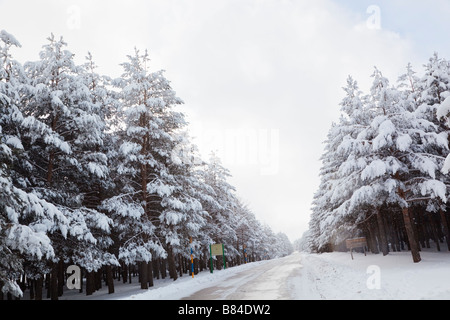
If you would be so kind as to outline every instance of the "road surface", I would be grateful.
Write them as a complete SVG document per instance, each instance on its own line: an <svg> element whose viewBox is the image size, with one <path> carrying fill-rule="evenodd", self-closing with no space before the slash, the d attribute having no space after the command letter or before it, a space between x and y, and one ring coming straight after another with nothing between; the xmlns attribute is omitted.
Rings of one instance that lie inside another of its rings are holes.
<svg viewBox="0 0 450 320"><path fill-rule="evenodd" d="M294 282L300 275L302 267L300 254L295 254L284 258L270 261L266 263L238 273L222 282L216 284L207 288L202 289L183 298L182 300L290 300L295 299L294 292L295 286Z"/></svg>

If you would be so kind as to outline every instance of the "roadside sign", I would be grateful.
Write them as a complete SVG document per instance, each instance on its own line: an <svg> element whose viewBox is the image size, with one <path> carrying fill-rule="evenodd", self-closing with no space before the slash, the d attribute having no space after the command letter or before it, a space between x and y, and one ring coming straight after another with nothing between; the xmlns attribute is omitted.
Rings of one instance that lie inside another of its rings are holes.
<svg viewBox="0 0 450 320"><path fill-rule="evenodd" d="M226 261L224 245L222 244L211 244L210 247L210 258L211 266L210 270L212 274L213 272L213 256L218 256L222 255L223 257L223 265L225 270L226 268Z"/></svg>
<svg viewBox="0 0 450 320"><path fill-rule="evenodd" d="M365 256L366 255L366 251L365 248L367 245L367 239L365 238L357 238L353 239L350 239L346 240L346 246L350 251L352 259L353 261L353 249L356 248L363 248L364 252Z"/></svg>
<svg viewBox="0 0 450 320"><path fill-rule="evenodd" d="M212 245L211 246L211 255L214 256L219 256L223 255L223 244L214 244Z"/></svg>

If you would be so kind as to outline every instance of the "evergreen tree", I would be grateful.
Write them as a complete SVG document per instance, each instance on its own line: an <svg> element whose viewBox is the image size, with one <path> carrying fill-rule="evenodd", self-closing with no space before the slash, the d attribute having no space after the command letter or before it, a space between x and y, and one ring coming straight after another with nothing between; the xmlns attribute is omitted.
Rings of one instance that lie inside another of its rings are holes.
<svg viewBox="0 0 450 320"><path fill-rule="evenodd" d="M22 66L16 61L11 58L10 47L20 47L20 43L3 29L0 33L0 141L0 285L1 293L9 293L17 297L22 295L22 291L16 281L25 271L25 265L44 259L51 259L54 255L54 250L46 233L53 228L58 227L65 231L67 227L67 220L53 205L39 198L34 194L29 192L27 186L27 177L22 175L19 169L19 164L27 162L25 158L21 132L21 128L25 119L18 107L21 99L21 93L26 85ZM27 277L34 278L39 276L28 269Z"/></svg>
<svg viewBox="0 0 450 320"><path fill-rule="evenodd" d="M31 181L30 188L43 199L52 203L61 211L68 221L69 227L64 232L51 230L50 235L56 255L53 261L52 278L52 300L61 294L62 283L57 284L58 265L65 261L76 263L90 271L96 271L105 263L113 263L113 257L105 252L105 248L110 245L109 232L113 221L100 212L86 200L91 186L95 179L103 179L107 172L105 157L97 151L102 143L104 124L98 113L98 105L92 101L90 91L83 75L83 69L75 65L72 53L64 49L67 45L62 38L57 41L53 35L48 39L50 43L44 46L39 61L27 63L25 67L34 91L27 97L22 106L23 113L29 118L25 131L27 156L32 162L32 168L28 173ZM59 292L55 291L58 284ZM73 244L69 246L69 239Z"/></svg>

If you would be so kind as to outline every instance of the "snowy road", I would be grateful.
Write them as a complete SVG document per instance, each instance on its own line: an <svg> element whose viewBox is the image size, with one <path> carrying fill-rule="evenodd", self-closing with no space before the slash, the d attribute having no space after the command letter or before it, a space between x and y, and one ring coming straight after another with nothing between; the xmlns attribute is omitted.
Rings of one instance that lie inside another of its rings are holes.
<svg viewBox="0 0 450 320"><path fill-rule="evenodd" d="M431 249L421 251L422 263L413 264L410 252L391 253L387 256L368 254L354 254L354 260L352 260L349 253L334 253L317 255L304 253L296 253L284 258L252 263L214 272L204 271L192 278L184 276L175 281L168 279L155 280L155 286L147 290L141 290L136 278L132 285L117 283L115 294L108 296L106 286L90 297L71 291L64 295L61 299L86 299L165 300L374 300L383 299L387 300L438 299L450 300L450 279L448 275L450 268L450 252L436 252Z"/></svg>
<svg viewBox="0 0 450 320"><path fill-rule="evenodd" d="M222 282L207 288L198 291L188 296L183 298L183 300L277 300L290 300L294 299L291 281L297 278L301 271L301 254L295 254L284 258L274 260L247 270L238 273Z"/></svg>

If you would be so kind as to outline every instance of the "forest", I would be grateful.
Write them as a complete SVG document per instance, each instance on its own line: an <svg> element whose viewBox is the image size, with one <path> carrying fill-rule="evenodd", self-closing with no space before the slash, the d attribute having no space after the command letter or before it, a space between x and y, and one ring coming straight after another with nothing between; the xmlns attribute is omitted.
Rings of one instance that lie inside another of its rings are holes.
<svg viewBox="0 0 450 320"><path fill-rule="evenodd" d="M285 256L292 252L292 245L285 234L273 232L270 227L258 221L254 214L238 195L236 188L229 183L230 173L213 153L208 160L202 159L191 137L185 115L175 109L183 103L161 71L151 71L149 54L136 49L121 65L124 74L116 79L96 73L97 65L89 52L84 64L78 65L63 39L51 35L40 52L38 61L21 63L13 58L12 50L20 50L21 44L14 36L2 29L0 38L0 299L19 299L28 289L30 298L36 300L48 299L57 300L62 294L66 283L68 266L75 265L81 268L84 294L91 295L105 282L110 294L114 293L114 281L130 282L135 275L144 290L153 285L153 279L169 277L174 280L190 272L191 248L193 252L195 273L209 268L209 244L224 243L227 266L233 266L248 262ZM222 268L222 259L216 259L214 268Z"/></svg>
<svg viewBox="0 0 450 320"><path fill-rule="evenodd" d="M435 53L424 66L424 73L418 74L409 63L403 73L393 85L376 67L372 76L373 80L368 94L363 93L354 79L349 76L345 89L345 96L340 104L341 116L338 122L332 125L325 143L325 151L321 159L320 186L314 197L307 243L312 252L346 251L345 240L360 237L366 237L368 249L373 253L387 255L391 252L409 250L415 263L421 262L420 251L425 248L433 250L450 250L450 239L449 226L450 213L448 205L450 178L448 174L450 167L449 147L450 79L450 62Z"/></svg>

